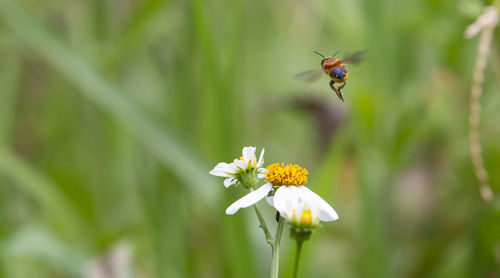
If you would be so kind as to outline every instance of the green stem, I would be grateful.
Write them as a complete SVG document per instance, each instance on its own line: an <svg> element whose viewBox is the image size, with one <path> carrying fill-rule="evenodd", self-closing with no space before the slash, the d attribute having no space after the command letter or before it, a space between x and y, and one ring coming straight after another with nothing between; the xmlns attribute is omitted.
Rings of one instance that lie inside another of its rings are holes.
<svg viewBox="0 0 500 278"><path fill-rule="evenodd" d="M260 223L260 227L263 229L266 239L267 243L271 245L272 249L274 244L272 236L268 229L264 219L259 209L256 204L252 206L254 207L254 208Z"/></svg>
<svg viewBox="0 0 500 278"><path fill-rule="evenodd" d="M257 206L257 204L254 204L253 206L257 216L260 223L260 226L258 227L262 228L266 238L266 242L271 245L271 247L272 249L274 245L272 236L268 229L265 221L262 215L262 214ZM255 184L251 186L249 186L249 191L252 192L255 185Z"/></svg>
<svg viewBox="0 0 500 278"><path fill-rule="evenodd" d="M293 270L293 274L292 276L293 278L297 278L298 270L299 263L302 246L303 241L301 240L297 240L297 244L296 253L295 261Z"/></svg>
<svg viewBox="0 0 500 278"><path fill-rule="evenodd" d="M284 218L280 217L278 224L278 227L276 233L273 252L273 257L271 273L271 278L278 278L279 266L279 250L282 233L282 232L284 225Z"/></svg>

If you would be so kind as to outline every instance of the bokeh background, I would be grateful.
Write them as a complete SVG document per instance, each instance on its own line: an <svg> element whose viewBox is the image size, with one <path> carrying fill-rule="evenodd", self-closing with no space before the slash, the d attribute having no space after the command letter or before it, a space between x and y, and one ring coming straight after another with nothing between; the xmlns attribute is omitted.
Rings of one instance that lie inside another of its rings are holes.
<svg viewBox="0 0 500 278"><path fill-rule="evenodd" d="M268 277L271 255L252 210L242 210L231 217L224 214L225 208L246 192L241 188L224 189L222 180L207 174L219 162L239 158L242 146L265 148L266 165L276 162L297 163L310 170L308 186L333 205L341 216L339 221L323 224L304 246L300 277L500 277L500 207L498 199L489 204L481 200L469 153L468 136L469 94L478 39L464 40L464 31L488 3L475 0L427 0L415 1L371 0L224 1L108 0L24 1L1 0L0 7L0 277L201 277ZM500 195L500 63L498 51L499 33L495 33L485 78L480 132L492 189ZM339 58L363 49L370 50L362 65L347 67L351 78L343 91L347 102L341 103L329 88L327 76L312 85L292 79L298 72L319 67L321 59L312 50L328 54L340 50ZM295 245L286 231L282 241L281 277L290 277ZM274 233L274 212L262 201L261 207Z"/></svg>

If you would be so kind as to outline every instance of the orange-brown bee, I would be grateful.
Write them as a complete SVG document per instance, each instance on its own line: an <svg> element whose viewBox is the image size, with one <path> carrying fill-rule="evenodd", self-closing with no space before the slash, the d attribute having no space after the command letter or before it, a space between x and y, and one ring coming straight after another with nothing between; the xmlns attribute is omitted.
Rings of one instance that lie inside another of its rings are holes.
<svg viewBox="0 0 500 278"><path fill-rule="evenodd" d="M330 87L334 90L340 100L344 101L343 94L342 96L341 90L345 87L348 76L344 63L347 64L356 64L360 62L365 57L366 50L356 53L344 59L340 60L334 57L338 54L338 51L331 56L327 57L320 53L316 51L313 52L319 55L324 58L321 62L321 69L313 70L304 72L299 74L295 76L295 78L310 82L317 80L321 75L322 72L326 73L331 79L330 83ZM344 83L338 87L334 86L335 82Z"/></svg>

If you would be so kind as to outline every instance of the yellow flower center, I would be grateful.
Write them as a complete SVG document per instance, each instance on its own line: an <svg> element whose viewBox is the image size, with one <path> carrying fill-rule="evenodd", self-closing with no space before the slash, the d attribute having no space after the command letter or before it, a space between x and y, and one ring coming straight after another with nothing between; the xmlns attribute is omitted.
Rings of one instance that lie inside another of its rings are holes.
<svg viewBox="0 0 500 278"><path fill-rule="evenodd" d="M299 166L290 164L284 167L284 163L275 163L268 166L267 169L266 178L273 186L278 187L284 185L292 185L299 186L304 185L307 181L307 176L308 172L306 169Z"/></svg>
<svg viewBox="0 0 500 278"><path fill-rule="evenodd" d="M308 226L308 227L312 226L312 214L310 209L306 209L308 210L304 210L302 213L299 223L302 226Z"/></svg>

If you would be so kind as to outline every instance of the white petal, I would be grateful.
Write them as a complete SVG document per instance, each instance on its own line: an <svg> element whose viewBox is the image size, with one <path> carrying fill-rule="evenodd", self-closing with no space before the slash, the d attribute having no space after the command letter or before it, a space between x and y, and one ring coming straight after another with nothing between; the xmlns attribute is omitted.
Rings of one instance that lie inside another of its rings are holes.
<svg viewBox="0 0 500 278"><path fill-rule="evenodd" d="M305 189L302 189L303 193L305 193L310 196L306 197L312 199L314 203L316 203L318 207L320 212L319 219L322 221L333 221L339 219L338 215L334 209L324 200L318 195L306 187L302 186Z"/></svg>
<svg viewBox="0 0 500 278"><path fill-rule="evenodd" d="M322 221L333 221L338 220L339 217L336 211L326 202L322 199L320 199L324 202L320 202L319 209L320 207L320 212L319 219Z"/></svg>
<svg viewBox="0 0 500 278"><path fill-rule="evenodd" d="M211 175L223 177L229 177L233 176L230 174L236 173L236 170L234 164L230 164L222 162L220 163L218 163L214 168L214 169L209 172Z"/></svg>
<svg viewBox="0 0 500 278"><path fill-rule="evenodd" d="M272 186L268 183L266 183L258 189L249 193L238 200L231 205L226 209L226 214L231 215L235 213L241 208L245 208L256 203L266 196L272 188Z"/></svg>
<svg viewBox="0 0 500 278"><path fill-rule="evenodd" d="M224 186L227 188L232 185L237 183L238 180L237 179L233 177L228 177L230 178L226 178L224 181Z"/></svg>
<svg viewBox="0 0 500 278"><path fill-rule="evenodd" d="M263 165L264 161L264 153L265 149L263 148L260 155L257 165L257 167L261 167Z"/></svg>
<svg viewBox="0 0 500 278"><path fill-rule="evenodd" d="M285 214L290 211L291 207L298 202L298 198L296 190L298 188L295 186L282 186L277 189L277 190L274 196L273 202L274 206L281 214Z"/></svg>
<svg viewBox="0 0 500 278"><path fill-rule="evenodd" d="M250 160L255 159L255 155L256 147L252 147L251 146L247 147L244 147L242 151L243 160L249 161Z"/></svg>
<svg viewBox="0 0 500 278"><path fill-rule="evenodd" d="M234 164L237 170L237 166L238 167L244 170L247 168L249 161L241 160L236 160L234 163ZM239 171L238 169L237 171Z"/></svg>

